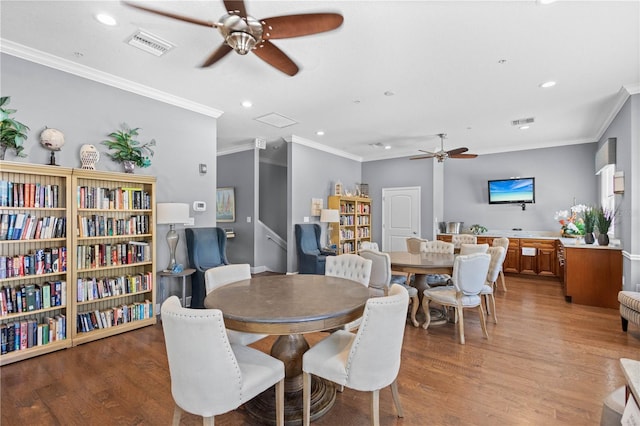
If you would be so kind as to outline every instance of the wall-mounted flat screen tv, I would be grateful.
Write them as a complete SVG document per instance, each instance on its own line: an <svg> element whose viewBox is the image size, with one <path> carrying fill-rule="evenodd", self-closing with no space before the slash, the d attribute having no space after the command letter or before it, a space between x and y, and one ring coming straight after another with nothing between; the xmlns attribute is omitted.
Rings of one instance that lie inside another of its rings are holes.
<svg viewBox="0 0 640 426"><path fill-rule="evenodd" d="M528 203L535 203L535 178L530 177L526 178L515 178L495 180L488 180L488 186L489 204L504 204L513 203L517 204Z"/></svg>

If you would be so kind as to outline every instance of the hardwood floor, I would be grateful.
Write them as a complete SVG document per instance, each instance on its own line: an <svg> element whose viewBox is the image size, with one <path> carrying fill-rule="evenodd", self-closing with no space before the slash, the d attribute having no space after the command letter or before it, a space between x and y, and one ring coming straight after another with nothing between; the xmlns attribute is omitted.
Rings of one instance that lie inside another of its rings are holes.
<svg viewBox="0 0 640 426"><path fill-rule="evenodd" d="M499 324L488 323L490 339L484 339L475 312L464 313L466 345L460 345L454 325L434 326L427 331L406 324L399 388L405 416L402 420L396 417L389 388L380 392L381 425L543 425L599 425L602 400L610 392L625 383L619 364L619 357L640 359L640 330L631 323L627 334L621 331L618 310L569 304L565 302L558 282L507 276L508 293L498 290L496 297ZM164 425L172 423L173 403L161 324L153 326L9 365L0 368L1 425ZM345 389L330 412L313 424L319 425L369 425L369 394ZM240 409L217 417L216 425L250 425L255 423ZM185 414L181 425L201 425L201 417ZM274 338L268 338L253 345L267 351ZM307 336L312 345L326 334L318 333Z"/></svg>

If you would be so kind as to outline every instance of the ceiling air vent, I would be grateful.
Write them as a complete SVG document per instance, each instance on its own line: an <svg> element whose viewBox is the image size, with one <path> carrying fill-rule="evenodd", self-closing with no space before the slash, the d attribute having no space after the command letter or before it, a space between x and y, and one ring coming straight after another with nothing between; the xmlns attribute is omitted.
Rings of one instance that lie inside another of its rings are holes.
<svg viewBox="0 0 640 426"><path fill-rule="evenodd" d="M127 40L127 44L131 45L156 56L161 56L173 48L175 46L169 42L147 32L139 30Z"/></svg>
<svg viewBox="0 0 640 426"><path fill-rule="evenodd" d="M511 121L511 125L514 126L520 126L533 123L535 121L534 117L530 117L528 118L524 118Z"/></svg>

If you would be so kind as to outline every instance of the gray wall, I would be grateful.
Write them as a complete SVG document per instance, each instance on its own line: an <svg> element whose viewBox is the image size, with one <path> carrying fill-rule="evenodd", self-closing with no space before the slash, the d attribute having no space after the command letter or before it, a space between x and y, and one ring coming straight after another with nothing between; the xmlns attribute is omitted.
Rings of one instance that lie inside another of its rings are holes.
<svg viewBox="0 0 640 426"><path fill-rule="evenodd" d="M17 158L8 150L5 160L42 164L48 164L50 152L40 146L39 135L45 127L57 128L65 134L65 146L56 154L58 165L80 168L79 150L82 144L93 144L102 154L96 166L97 170L122 171L122 166L114 162L105 154L108 150L101 142L123 122L133 127L141 127L139 141L145 142L153 138L157 143L151 167L136 170L136 174L157 176L157 202L183 202L191 205L196 200L205 201L209 207L207 212L191 212L197 226L215 226L215 216L216 160L216 119L122 90L1 53L1 73L0 82L3 96L11 96L10 108L19 110L14 117L30 127L26 147L27 158ZM164 238L168 229L168 225L158 225L157 230L157 267L164 268L169 261L169 251ZM177 226L180 238L177 251L177 262L188 264L183 227ZM198 169L198 163L208 163L209 173L200 176Z"/></svg>
<svg viewBox="0 0 640 426"><path fill-rule="evenodd" d="M597 148L597 143L576 145L479 156L475 159L467 160L449 160L445 162L444 173L444 221L464 221L465 228L477 223L494 230L508 230L514 228L521 228L526 231L560 231L560 226L554 218L555 211L569 209L574 201L581 204L598 205L597 180L594 171L594 159ZM536 191L536 204L527 204L524 212L519 205L488 205L487 180L515 177L535 177Z"/></svg>
<svg viewBox="0 0 640 426"><path fill-rule="evenodd" d="M310 221L319 223L319 216L311 216L311 198L322 198L326 209L328 196L332 194L332 184L339 179L346 188L354 189L356 183L360 183L362 174L360 162L342 157L312 148L297 142L288 143L288 186L290 190L288 197L287 204L290 208L288 215L288 229L287 244L288 248L287 271L292 272L297 271L296 245L294 231L294 224L303 222L304 217L309 217ZM323 232L322 241L326 241L326 225L322 224Z"/></svg>
<svg viewBox="0 0 640 426"><path fill-rule="evenodd" d="M226 155L217 156L217 177L218 187L234 187L236 205L235 222L219 222L218 226L224 228L233 228L236 234L235 238L227 240L227 256L230 263L245 263L254 264L254 212L255 206L254 199L255 195L254 180L254 163L255 153L253 149Z"/></svg>
<svg viewBox="0 0 640 426"><path fill-rule="evenodd" d="M286 165L279 165L261 161L259 167L259 183L260 191L259 204L260 220L283 239L287 239L287 169Z"/></svg>

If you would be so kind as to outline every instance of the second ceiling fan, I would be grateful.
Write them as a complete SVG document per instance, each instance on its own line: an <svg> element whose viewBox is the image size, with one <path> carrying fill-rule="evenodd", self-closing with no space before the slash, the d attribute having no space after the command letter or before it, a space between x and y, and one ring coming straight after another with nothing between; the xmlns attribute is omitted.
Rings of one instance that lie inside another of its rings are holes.
<svg viewBox="0 0 640 426"><path fill-rule="evenodd" d="M418 150L425 153L425 155L410 157L410 160L433 158L436 158L438 162L443 162L445 159L450 158L464 159L467 158L476 158L478 154L472 154L466 153L469 149L465 147L462 147L446 151L444 149L444 140L447 134L441 133L436 136L439 136L441 141L441 147L440 151L433 152L421 150Z"/></svg>
<svg viewBox="0 0 640 426"><path fill-rule="evenodd" d="M339 27L343 21L342 15L335 13L318 13L278 16L259 20L247 14L245 5L243 0L223 0L227 13L216 22L184 16L128 2L123 2L128 6L167 17L199 25L215 28L219 30L224 39L223 44L210 54L200 67L209 67L233 50L239 54L244 55L251 51L271 66L290 76L294 76L299 70L298 66L283 52L269 40L274 39L283 39L304 36L333 30Z"/></svg>

